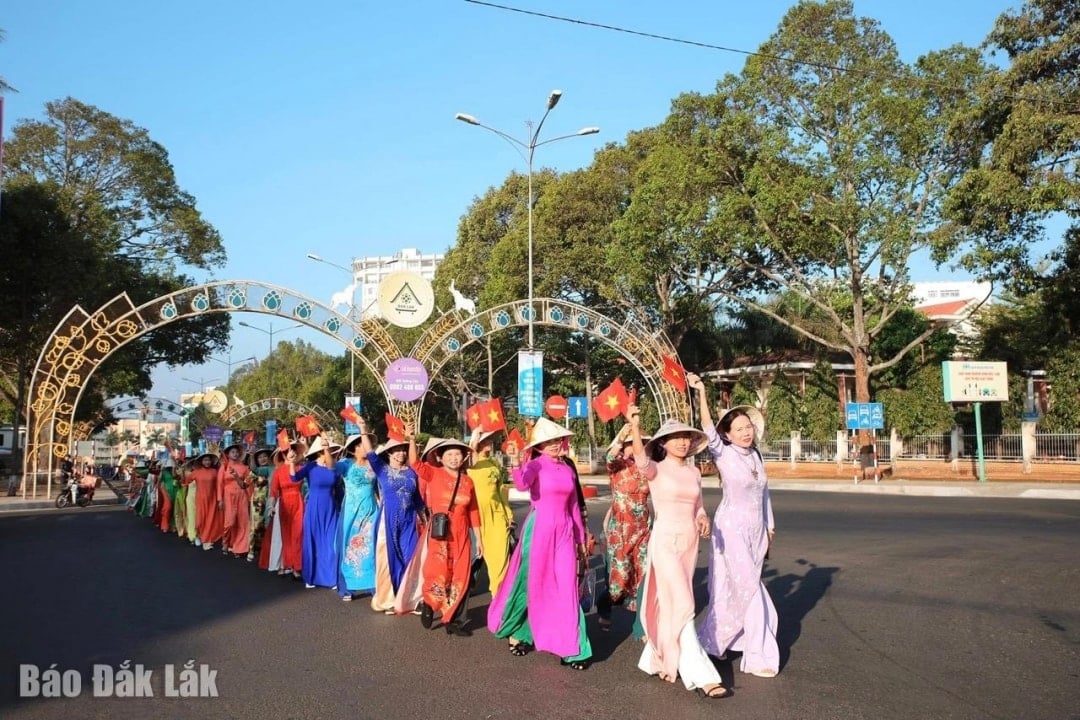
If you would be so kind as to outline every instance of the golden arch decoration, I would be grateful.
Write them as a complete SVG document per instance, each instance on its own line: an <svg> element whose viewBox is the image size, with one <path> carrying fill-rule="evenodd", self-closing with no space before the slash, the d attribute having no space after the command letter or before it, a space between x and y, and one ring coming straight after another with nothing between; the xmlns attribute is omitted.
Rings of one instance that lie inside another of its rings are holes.
<svg viewBox="0 0 1080 720"><path fill-rule="evenodd" d="M222 423L233 427L245 418L264 412L280 410L299 415L314 415L322 428L331 427L339 421L336 413L324 409L316 405L306 405L297 401L283 398L273 397L258 400L240 405L232 405L222 412L220 419Z"/></svg>
<svg viewBox="0 0 1080 720"><path fill-rule="evenodd" d="M423 399L410 403L395 401L385 385L385 370L402 353L381 322L370 318L356 322L320 302L279 286L253 281L218 281L178 290L138 306L123 292L90 314L76 305L56 327L40 354L31 379L26 411L28 433L24 457L24 472L35 481L43 474L51 484L57 461L65 455L77 433L86 429L75 424L74 414L87 380L109 355L127 343L165 324L211 312L253 312L280 317L316 329L341 343L372 372L382 388L388 409L406 422L418 425ZM552 298L535 298L532 305L522 299L467 315L456 309L443 314L432 323L412 348L410 356L423 363L431 379L464 348L487 335L532 323L586 334L616 349L643 377L656 402L661 420L672 417L689 418L688 398L662 379L665 356L677 357L677 351L662 331L657 331L630 317L620 322L576 303Z"/></svg>
<svg viewBox="0 0 1080 720"><path fill-rule="evenodd" d="M421 362L431 377L436 376L443 366L464 348L488 335L514 327L528 326L531 318L533 325L557 327L591 336L615 349L641 373L657 405L661 421L672 417L689 420L688 397L663 379L665 356L678 357L676 349L664 333L648 327L630 317L619 322L579 304L554 298L534 298L532 307L527 300L514 301L480 311L468 318L456 311L445 313L434 322L412 348L411 356ZM416 411L418 418L423 402L422 398Z"/></svg>
<svg viewBox="0 0 1080 720"><path fill-rule="evenodd" d="M44 474L50 487L57 461L67 453L76 429L74 413L87 380L102 362L117 349L151 331L169 323L207 313L230 312L252 312L276 316L311 327L341 343L378 378L383 378L387 366L401 355L395 343L380 323L370 319L356 322L316 300L275 285L254 281L215 281L178 290L137 306L125 291L91 313L76 305L56 327L40 354L30 381L26 412L27 440L24 455L24 472L35 481ZM408 418L407 409L398 410L399 403L387 394L386 401L391 410Z"/></svg>

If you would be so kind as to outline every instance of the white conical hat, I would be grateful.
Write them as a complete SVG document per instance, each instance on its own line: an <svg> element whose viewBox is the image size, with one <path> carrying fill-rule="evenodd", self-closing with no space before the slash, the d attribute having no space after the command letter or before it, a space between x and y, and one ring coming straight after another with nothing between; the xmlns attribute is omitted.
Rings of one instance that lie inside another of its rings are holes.
<svg viewBox="0 0 1080 720"><path fill-rule="evenodd" d="M553 440L563 438L572 437L574 433L550 420L542 417L537 419L533 427L529 442L525 445L525 449L536 447L543 443Z"/></svg>
<svg viewBox="0 0 1080 720"><path fill-rule="evenodd" d="M428 440L419 456L422 461L427 461L429 453L434 449L446 439L439 437L430 437Z"/></svg>
<svg viewBox="0 0 1080 720"><path fill-rule="evenodd" d="M321 436L320 436L315 438L315 439L305 454L305 458L311 458L322 454L324 448L324 444ZM330 450L333 453L333 446L331 443Z"/></svg>
<svg viewBox="0 0 1080 720"><path fill-rule="evenodd" d="M652 436L646 447L646 451L651 454L652 448L656 445L662 445L665 439L673 435L686 433L691 435L693 443L687 456L691 457L703 451L708 444L708 438L704 432L676 419L672 418L665 421Z"/></svg>

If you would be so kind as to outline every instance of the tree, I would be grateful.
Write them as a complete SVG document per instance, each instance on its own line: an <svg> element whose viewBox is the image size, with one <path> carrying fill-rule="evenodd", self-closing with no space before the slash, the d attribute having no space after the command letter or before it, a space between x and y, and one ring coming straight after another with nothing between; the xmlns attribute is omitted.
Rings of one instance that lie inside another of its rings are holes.
<svg viewBox="0 0 1080 720"><path fill-rule="evenodd" d="M179 188L165 148L151 139L147 130L71 97L47 103L45 120L24 120L17 123L5 148L5 165L13 180L28 178L55 185L60 204L76 231L98 242L110 254L118 255L155 270L175 270L177 262L209 270L226 260L219 233L197 212L194 198Z"/></svg>
<svg viewBox="0 0 1080 720"><path fill-rule="evenodd" d="M692 267L710 267L715 273L702 290L764 313L825 348L851 355L855 366L856 400L869 401L872 376L894 365L933 332L929 329L887 357L872 357L872 343L898 311L910 305L909 265L918 253L956 254L968 250L963 235L944 226L940 211L947 190L955 183L972 151L962 134L950 134L953 118L971 102L970 88L987 73L974 49L955 48L926 56L910 67L900 61L892 41L873 20L854 17L852 3L840 0L821 3L801 2L787 13L776 33L748 61L741 75L724 77L711 97L689 94L678 97L665 124L688 156L671 161L674 168L692 169L698 180L692 187L673 178L674 188L665 194L662 181L651 184L650 206L678 209L670 221L653 226L684 237ZM822 326L804 324L799 316L776 310L769 301L777 295L794 297L828 323Z"/></svg>
<svg viewBox="0 0 1080 720"><path fill-rule="evenodd" d="M178 272L180 264L205 268L221 263L225 256L218 233L200 217L192 198L178 188L165 150L142 129L91 106L70 98L47 104L45 120L18 122L5 148L4 213L0 244L10 282L0 283L0 327L19 341L0 343L0 392L22 412L28 373L50 332L76 302L90 312L123 291L137 304L192 284L192 279ZM77 411L79 419L95 413L106 395L144 392L150 389L150 370L162 361L173 366L200 362L226 345L229 319L223 315L207 315L156 329L112 354L94 374Z"/></svg>
<svg viewBox="0 0 1080 720"><path fill-rule="evenodd" d="M1075 225L1080 203L1080 182L1076 173L1080 154L1080 85L1075 81L1080 71L1078 32L1080 25L1080 6L1072 0L1028 0L1019 11L1007 11L999 17L984 46L1006 52L1010 65L986 78L979 90L981 102L960 120L964 131L970 133L979 146L978 160L954 190L948 207L953 218L972 234L984 238L988 245L1006 243L1011 251L1000 255L1002 261L993 267L997 276L1015 283L1019 291L1026 293L1031 276L1027 252L1029 244L1045 237L1044 219L1055 213L1067 212Z"/></svg>

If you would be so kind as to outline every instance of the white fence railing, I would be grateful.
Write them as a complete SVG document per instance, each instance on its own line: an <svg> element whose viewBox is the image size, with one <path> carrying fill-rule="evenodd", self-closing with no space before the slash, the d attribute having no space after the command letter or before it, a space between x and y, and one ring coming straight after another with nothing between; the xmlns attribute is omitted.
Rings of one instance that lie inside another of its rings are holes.
<svg viewBox="0 0 1080 720"><path fill-rule="evenodd" d="M920 435L897 438L897 443L887 435L877 435L876 444L878 462L892 461L894 449L899 449L895 460L943 460L973 458L977 456L977 437L973 434L959 434L955 452L953 435L946 434ZM786 438L768 438L760 448L765 460L829 463L837 461L839 441L820 441ZM1080 463L1080 433L1034 433L1035 451L1032 461L1038 463ZM983 434L983 457L993 461L1023 462L1023 441L1020 433ZM850 461L855 453L846 437L839 453L843 459ZM793 458L793 447L797 449Z"/></svg>

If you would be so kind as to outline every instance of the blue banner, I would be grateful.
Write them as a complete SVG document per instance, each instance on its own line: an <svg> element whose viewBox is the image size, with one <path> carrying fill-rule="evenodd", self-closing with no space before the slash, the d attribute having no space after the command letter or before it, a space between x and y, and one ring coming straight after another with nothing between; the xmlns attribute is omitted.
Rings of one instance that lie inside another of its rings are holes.
<svg viewBox="0 0 1080 720"><path fill-rule="evenodd" d="M266 421L265 422L265 445L268 447L276 447L276 436L278 431L276 419L271 419Z"/></svg>
<svg viewBox="0 0 1080 720"><path fill-rule="evenodd" d="M361 400L360 396L350 395L345 395L345 405L342 407L352 406L358 414L361 414ZM345 420L344 431L347 436L352 435L359 434L360 430L359 426L354 423Z"/></svg>
<svg viewBox="0 0 1080 720"><path fill-rule="evenodd" d="M526 417L540 417L543 412L543 353L539 351L518 351L518 413Z"/></svg>

